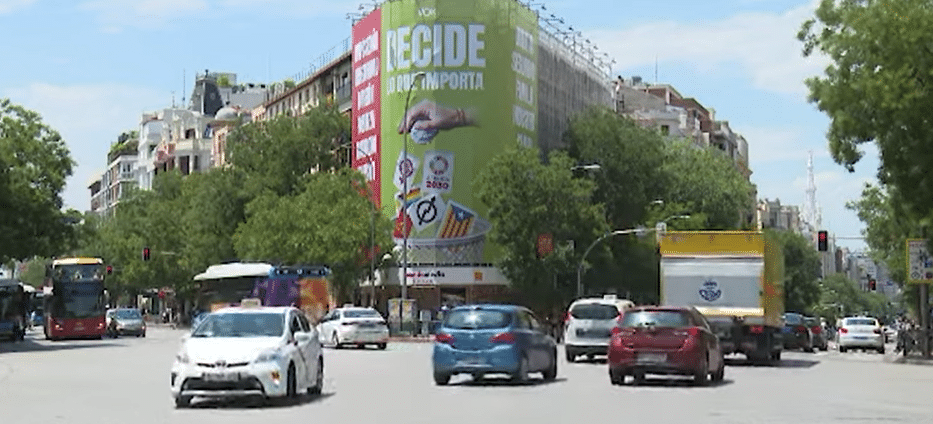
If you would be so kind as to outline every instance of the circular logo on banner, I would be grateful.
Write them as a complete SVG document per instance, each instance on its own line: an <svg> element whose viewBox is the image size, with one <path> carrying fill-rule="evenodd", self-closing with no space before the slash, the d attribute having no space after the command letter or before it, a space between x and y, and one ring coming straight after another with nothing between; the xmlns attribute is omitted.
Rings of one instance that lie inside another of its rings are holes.
<svg viewBox="0 0 933 424"><path fill-rule="evenodd" d="M438 155L433 158L430 163L429 166L431 170L434 174L439 176L444 174L448 170L449 164L447 160L442 156Z"/></svg>
<svg viewBox="0 0 933 424"><path fill-rule="evenodd" d="M427 223L433 222L437 217L438 212L436 206L433 201L429 200L423 200L417 204L416 209L416 214L419 221L419 225L423 225Z"/></svg>
<svg viewBox="0 0 933 424"><path fill-rule="evenodd" d="M413 175L414 171L414 165L410 159L406 158L399 164L399 170L402 176L406 178Z"/></svg>
<svg viewBox="0 0 933 424"><path fill-rule="evenodd" d="M718 287L718 283L712 280L708 280L703 283L699 291L700 296L705 300L709 302L712 302L720 298L722 293L721 289Z"/></svg>

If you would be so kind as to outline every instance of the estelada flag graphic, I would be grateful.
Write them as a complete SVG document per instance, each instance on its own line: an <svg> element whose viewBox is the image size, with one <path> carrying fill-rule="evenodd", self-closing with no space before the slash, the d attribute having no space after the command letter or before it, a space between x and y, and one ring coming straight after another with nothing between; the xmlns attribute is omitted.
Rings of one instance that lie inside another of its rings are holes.
<svg viewBox="0 0 933 424"><path fill-rule="evenodd" d="M450 200L444 218L439 228L437 238L450 238L461 237L469 233L472 227L476 214L474 212L452 200Z"/></svg>
<svg viewBox="0 0 933 424"><path fill-rule="evenodd" d="M397 217L395 221L394 236L396 238L403 238L410 234L413 227L413 223L410 217L407 212L407 209L400 209ZM405 230L407 227L407 235Z"/></svg>

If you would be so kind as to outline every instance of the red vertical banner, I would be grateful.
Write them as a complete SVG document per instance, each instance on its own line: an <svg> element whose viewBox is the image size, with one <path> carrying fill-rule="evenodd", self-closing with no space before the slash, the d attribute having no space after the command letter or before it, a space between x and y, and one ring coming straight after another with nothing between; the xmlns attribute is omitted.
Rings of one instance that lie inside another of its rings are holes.
<svg viewBox="0 0 933 424"><path fill-rule="evenodd" d="M377 208L381 208L381 139L381 115L381 50L380 46L381 16L381 9L376 9L352 27L352 39L353 99L352 116L353 167L362 172L368 183L371 199Z"/></svg>

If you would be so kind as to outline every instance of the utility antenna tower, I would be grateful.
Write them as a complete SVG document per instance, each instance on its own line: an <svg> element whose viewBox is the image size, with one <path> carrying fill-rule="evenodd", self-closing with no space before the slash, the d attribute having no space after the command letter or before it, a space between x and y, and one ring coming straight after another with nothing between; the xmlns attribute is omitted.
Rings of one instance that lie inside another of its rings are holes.
<svg viewBox="0 0 933 424"><path fill-rule="evenodd" d="M807 178L806 201L804 208L804 220L807 225L810 232L815 232L822 226L820 209L817 204L816 195L816 188L813 167L813 153L811 149L809 153L807 165Z"/></svg>

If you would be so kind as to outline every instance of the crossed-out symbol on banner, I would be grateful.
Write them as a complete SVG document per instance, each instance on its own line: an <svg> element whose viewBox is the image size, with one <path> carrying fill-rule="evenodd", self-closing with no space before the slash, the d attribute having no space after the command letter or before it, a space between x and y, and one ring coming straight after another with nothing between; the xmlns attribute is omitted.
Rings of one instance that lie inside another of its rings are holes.
<svg viewBox="0 0 933 424"><path fill-rule="evenodd" d="M432 200L434 198L428 198L430 199L423 200L418 203L416 207L416 214L419 222L419 226L423 225L426 223L432 222L436 219L438 211L436 206Z"/></svg>

